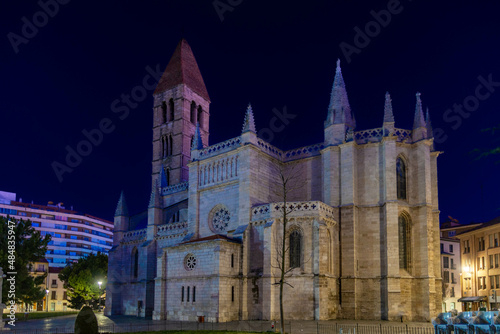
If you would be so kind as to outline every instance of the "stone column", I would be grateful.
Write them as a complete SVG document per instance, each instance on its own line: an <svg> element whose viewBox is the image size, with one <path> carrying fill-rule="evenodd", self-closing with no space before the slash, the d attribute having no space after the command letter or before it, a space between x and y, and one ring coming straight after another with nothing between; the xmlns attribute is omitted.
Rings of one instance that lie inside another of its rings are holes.
<svg viewBox="0 0 500 334"><path fill-rule="evenodd" d="M319 282L320 266L320 245L319 230L320 232L319 221L316 219L314 219L313 224L313 233L312 237L313 241L312 255L313 263L313 271L314 279L313 277L314 300L314 320L320 320L320 286Z"/></svg>
<svg viewBox="0 0 500 334"><path fill-rule="evenodd" d="M166 254L164 250L161 250L161 254L157 258L157 271L155 281L155 296L154 303L153 320L166 320L166 284Z"/></svg>

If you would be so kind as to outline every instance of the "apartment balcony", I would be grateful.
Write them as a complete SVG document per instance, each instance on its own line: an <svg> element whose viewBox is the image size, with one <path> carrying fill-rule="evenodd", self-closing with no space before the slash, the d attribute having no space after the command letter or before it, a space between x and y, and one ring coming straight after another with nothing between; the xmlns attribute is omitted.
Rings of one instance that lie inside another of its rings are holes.
<svg viewBox="0 0 500 334"><path fill-rule="evenodd" d="M451 267L451 269L457 269L457 265L456 264L452 264Z"/></svg>
<svg viewBox="0 0 500 334"><path fill-rule="evenodd" d="M58 288L58 285L56 284L51 284L51 288Z"/></svg>

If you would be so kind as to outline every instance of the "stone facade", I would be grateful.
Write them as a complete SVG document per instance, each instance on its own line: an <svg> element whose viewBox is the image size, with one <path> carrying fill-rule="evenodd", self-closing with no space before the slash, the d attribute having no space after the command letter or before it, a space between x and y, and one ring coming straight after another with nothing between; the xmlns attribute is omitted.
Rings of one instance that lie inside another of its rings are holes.
<svg viewBox="0 0 500 334"><path fill-rule="evenodd" d="M437 153L434 149L429 116L425 117L418 93L413 131L395 128L390 97L387 93L382 128L355 132L355 120L350 108L339 62L337 69L325 123L325 142L284 152L257 137L251 106L246 111L241 136L208 147L209 97L189 45L181 40L154 94L153 154L152 191L147 216L147 226L138 226L127 210L123 193L115 215L114 245L110 252L106 307L107 314L124 314L172 320L195 320L202 316L208 321L226 321L255 319L270 320L279 319L279 255L283 240L282 231L286 221L286 283L283 293L286 319L385 319L428 320L439 312L442 303L437 186ZM286 200L287 220L283 219L284 199L280 191L280 174L293 175L301 187L290 187Z"/></svg>
<svg viewBox="0 0 500 334"><path fill-rule="evenodd" d="M499 310L500 304L500 218L498 217L486 223L476 224L474 228L469 228L475 225L469 225L467 230L457 235L461 245L461 272L460 276L461 280L462 296L459 301L462 305L464 311L479 310L482 306L490 310Z"/></svg>

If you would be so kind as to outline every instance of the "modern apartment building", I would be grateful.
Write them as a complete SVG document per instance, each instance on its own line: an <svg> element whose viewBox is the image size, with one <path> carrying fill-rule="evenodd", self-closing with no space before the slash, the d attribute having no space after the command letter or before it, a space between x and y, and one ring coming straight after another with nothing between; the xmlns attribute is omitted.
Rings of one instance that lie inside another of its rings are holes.
<svg viewBox="0 0 500 334"><path fill-rule="evenodd" d="M64 267L68 263L78 260L82 256L87 254L101 252L107 254L112 245L113 239L113 223L109 221L86 214L78 213L77 211L65 209L62 203L54 204L50 202L46 205L41 205L30 203L24 203L21 199L16 200L16 193L0 191L0 216L9 216L15 219L29 219L36 230L40 231L42 235L50 234L52 238L45 257L51 267Z"/></svg>
<svg viewBox="0 0 500 334"><path fill-rule="evenodd" d="M477 227L482 224L471 224L463 225L458 222L458 220L448 216L449 220L440 225L441 266L442 270L442 288L443 300L442 311L445 312L455 309L460 312L462 311L462 303L458 301L462 298L461 263L461 252L460 241L456 236L459 234Z"/></svg>

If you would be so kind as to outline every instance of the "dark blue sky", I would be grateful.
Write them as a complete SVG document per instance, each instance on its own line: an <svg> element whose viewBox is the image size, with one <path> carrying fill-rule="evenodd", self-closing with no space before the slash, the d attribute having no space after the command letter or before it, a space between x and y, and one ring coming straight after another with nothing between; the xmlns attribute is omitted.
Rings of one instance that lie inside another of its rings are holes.
<svg viewBox="0 0 500 334"><path fill-rule="evenodd" d="M78 210L111 220L121 190L125 191L131 213L146 209L150 191L152 120L152 97L149 93L122 121L111 110L111 103L141 85L148 67L164 69L181 36L187 39L193 50L211 98L210 144L239 135L246 105L251 101L255 113L257 129L268 127L275 108L296 115L282 132L276 133L272 144L285 149L316 143L323 140L323 122L326 116L336 59L340 58L349 97L359 130L381 126L385 91L391 92L397 127L411 129L417 91L421 92L424 106L429 108L434 128L441 128L437 149L445 152L438 159L439 195L442 222L449 214L463 222L488 220L500 215L498 166L494 157L476 161L469 152L476 148L487 148L499 145L498 138L480 131L500 123L500 36L499 3L492 1L364 1L314 1L310 2L225 0L215 2L224 13L218 14L213 1L61 1L57 13L52 1L43 1L53 17L39 13L43 8L37 1L4 2L0 6L0 121L2 131L1 150L3 158L0 190L16 192L24 200L42 204L48 201L61 202ZM59 182L52 166L54 161L64 163L67 145L74 148L85 138L81 131L94 129L107 117L115 129L104 136L101 143ZM357 41L358 49L347 59L340 47L342 42L355 47L356 27L371 34L370 40ZM454 105L465 102L470 110L454 111ZM384 26L370 23L377 15L386 20ZM493 81L489 88L477 88L485 80ZM380 10L393 10L389 20ZM37 32L27 27L35 21Z"/></svg>

